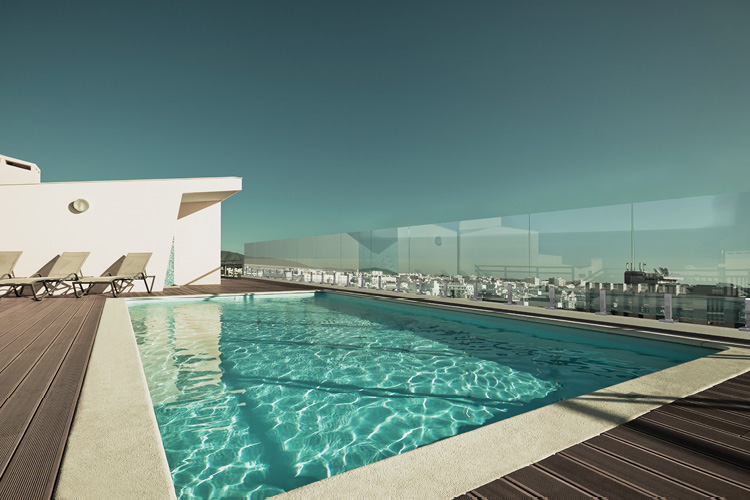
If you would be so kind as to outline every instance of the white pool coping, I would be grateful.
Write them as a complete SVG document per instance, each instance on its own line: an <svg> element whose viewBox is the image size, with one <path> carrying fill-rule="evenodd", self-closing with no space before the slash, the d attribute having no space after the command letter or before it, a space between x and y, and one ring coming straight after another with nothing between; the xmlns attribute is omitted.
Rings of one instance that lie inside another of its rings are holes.
<svg viewBox="0 0 750 500"><path fill-rule="evenodd" d="M116 499L121 498L176 499L174 487L159 431L125 300L119 298L106 300L65 451L54 494L56 499Z"/></svg>
<svg viewBox="0 0 750 500"><path fill-rule="evenodd" d="M664 404L695 393L750 370L750 349L742 346L675 337L671 341L724 349L718 353L603 389L590 394L553 404L316 482L274 497L280 500L374 498L449 499L620 425ZM100 498L103 490L111 498L174 498L174 490L124 299L107 299L63 461L55 496L59 498ZM617 316L597 317L616 327L619 334L666 338L639 330L653 325L656 321ZM731 342L725 328L700 325L658 323L657 328L674 333L691 332L724 337ZM254 293L171 297L166 300L182 300L255 294ZM580 313L590 321L593 314L559 310L560 319L575 320ZM476 303L461 299L449 299L445 305L470 307ZM406 295L379 291L375 295L398 298ZM499 312L518 307L492 303ZM343 291L342 287L315 286L321 289ZM257 294L296 294L300 290ZM144 298L159 301L165 298ZM491 303L478 303L484 307Z"/></svg>

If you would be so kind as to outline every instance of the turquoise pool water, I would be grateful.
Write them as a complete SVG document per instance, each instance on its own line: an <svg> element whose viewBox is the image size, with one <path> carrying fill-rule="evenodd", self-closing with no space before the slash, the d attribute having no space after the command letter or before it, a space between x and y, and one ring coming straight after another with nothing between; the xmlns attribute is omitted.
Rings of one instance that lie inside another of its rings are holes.
<svg viewBox="0 0 750 500"><path fill-rule="evenodd" d="M263 498L524 412L707 355L710 349L426 307L373 298L352 297L330 293L276 296L250 296L127 302L178 498Z"/></svg>

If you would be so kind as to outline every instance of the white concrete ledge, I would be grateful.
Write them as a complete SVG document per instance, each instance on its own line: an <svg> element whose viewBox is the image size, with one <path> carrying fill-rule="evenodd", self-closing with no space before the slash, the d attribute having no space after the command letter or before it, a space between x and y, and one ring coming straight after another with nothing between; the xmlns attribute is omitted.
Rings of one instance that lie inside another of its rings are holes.
<svg viewBox="0 0 750 500"><path fill-rule="evenodd" d="M107 299L103 311L56 486L55 499L123 499L127 498L176 499L173 484L126 305L124 299Z"/></svg>

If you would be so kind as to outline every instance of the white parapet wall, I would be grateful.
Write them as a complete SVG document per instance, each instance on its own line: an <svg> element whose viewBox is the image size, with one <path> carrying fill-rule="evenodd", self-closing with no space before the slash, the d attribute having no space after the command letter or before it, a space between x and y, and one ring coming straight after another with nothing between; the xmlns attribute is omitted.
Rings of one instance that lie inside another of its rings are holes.
<svg viewBox="0 0 750 500"><path fill-rule="evenodd" d="M15 268L15 276L27 276L49 267L54 259L63 252L91 252L81 271L87 276L99 276L108 271L116 271L119 259L131 252L153 252L147 271L156 276L155 290L161 290L165 283L173 240L175 245L174 260L174 285L220 283L221 201L242 190L242 179L237 177L218 178L77 182L13 184L0 184L0 211L3 223L0 250L24 251ZM77 211L72 203L84 199L89 207L84 211ZM133 291L143 291L143 285L138 283Z"/></svg>
<svg viewBox="0 0 750 500"><path fill-rule="evenodd" d="M41 171L37 165L33 163L2 155L0 155L0 185L7 184L30 184L39 183L41 179Z"/></svg>

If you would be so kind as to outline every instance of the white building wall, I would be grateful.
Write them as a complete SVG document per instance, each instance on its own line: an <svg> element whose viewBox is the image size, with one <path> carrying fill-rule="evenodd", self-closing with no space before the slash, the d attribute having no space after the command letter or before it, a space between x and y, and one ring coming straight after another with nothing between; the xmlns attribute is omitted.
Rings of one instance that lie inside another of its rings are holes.
<svg viewBox="0 0 750 500"><path fill-rule="evenodd" d="M154 290L162 290L166 276L173 236L175 240L175 284L185 284L220 266L220 201L241 189L241 178L210 178L205 179L185 179L0 185L0 211L2 222L0 233L0 250L24 251L15 268L15 276L28 276L40 270L61 252L91 252L82 269L85 275L99 276L109 269L124 255L131 252L153 252L147 268L148 273L156 276ZM201 195L205 198L216 197L217 203L178 220L178 215L185 193ZM74 213L69 206L78 198L89 201L90 208L84 213ZM220 272L209 273L200 280L203 285L220 283ZM143 291L143 284L138 282L133 291Z"/></svg>
<svg viewBox="0 0 750 500"><path fill-rule="evenodd" d="M220 283L221 253L221 203L216 204L176 220L175 234L174 275L175 285L181 285L216 284Z"/></svg>
<svg viewBox="0 0 750 500"><path fill-rule="evenodd" d="M36 164L6 156L0 154L0 185L5 184L26 184L39 183L41 178L41 172L39 168Z"/></svg>

